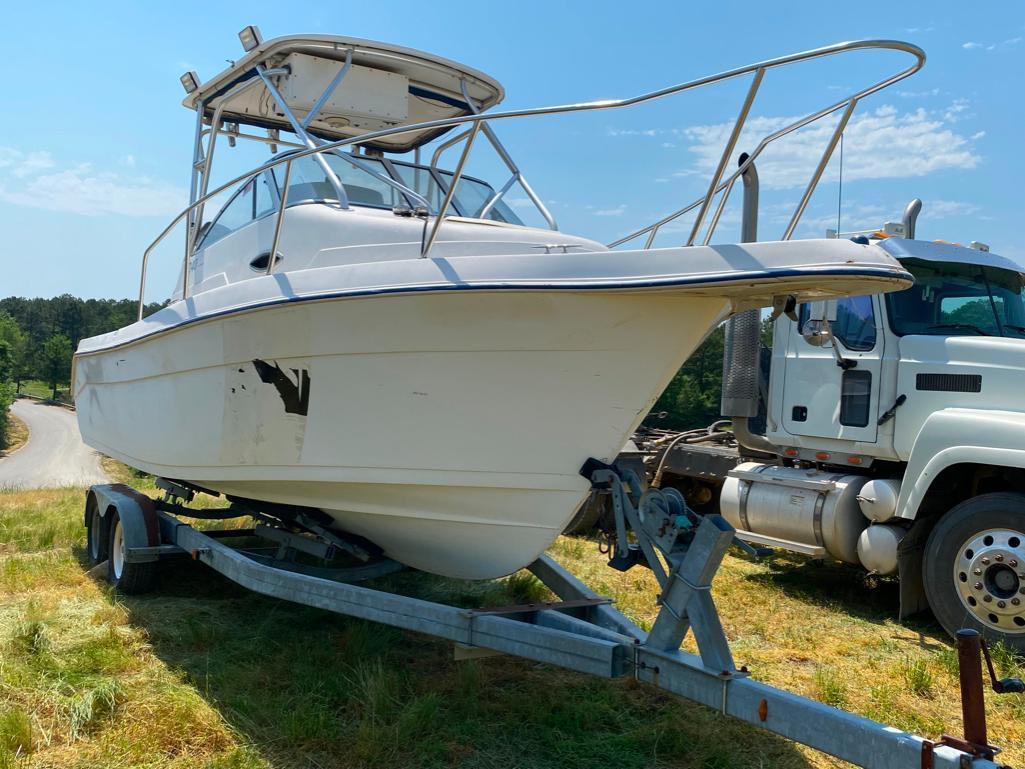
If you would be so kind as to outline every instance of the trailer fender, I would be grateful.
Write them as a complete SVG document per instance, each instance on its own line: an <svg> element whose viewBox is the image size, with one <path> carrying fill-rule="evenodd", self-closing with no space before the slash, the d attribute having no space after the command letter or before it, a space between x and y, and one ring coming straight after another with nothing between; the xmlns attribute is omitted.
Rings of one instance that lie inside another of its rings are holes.
<svg viewBox="0 0 1025 769"><path fill-rule="evenodd" d="M154 547L160 544L158 520L153 499L123 484L105 484L91 487L87 493L85 524L92 509L104 518L116 510L121 521L127 548L139 548ZM148 556L140 555L134 559L139 562L158 559L158 555Z"/></svg>
<svg viewBox="0 0 1025 769"><path fill-rule="evenodd" d="M1025 468L1025 414L1004 411L951 408L935 412L926 419L916 439L906 468L897 503L897 517L909 520L916 518L923 499L937 477L947 468L957 464L969 463L999 467Z"/></svg>

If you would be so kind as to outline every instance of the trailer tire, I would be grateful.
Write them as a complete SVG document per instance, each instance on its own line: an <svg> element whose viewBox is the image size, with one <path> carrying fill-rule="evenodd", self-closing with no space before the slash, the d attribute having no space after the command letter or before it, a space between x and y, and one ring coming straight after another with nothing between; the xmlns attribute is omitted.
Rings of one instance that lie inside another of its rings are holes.
<svg viewBox="0 0 1025 769"><path fill-rule="evenodd" d="M939 519L928 538L923 565L923 580L929 604L938 621L952 637L962 627L974 628L991 641L1002 641L1007 647L1025 652L1025 579L1020 576L1025 570L1025 494L998 492L973 497L953 507Z"/></svg>
<svg viewBox="0 0 1025 769"><path fill-rule="evenodd" d="M564 529L563 534L568 535L586 535L598 528L604 518L611 515L611 500L608 493L596 490L592 490L588 496L580 505L573 517Z"/></svg>
<svg viewBox="0 0 1025 769"><path fill-rule="evenodd" d="M124 533L119 514L116 510L112 510L107 514L110 519L107 529L109 534L107 552L109 556L107 560L107 578L109 583L122 593L131 595L140 594L150 591L155 584L157 562L134 563L127 560Z"/></svg>
<svg viewBox="0 0 1025 769"><path fill-rule="evenodd" d="M95 566L106 560L108 551L108 533L105 529L105 517L100 515L95 499L90 495L86 509L87 549L87 555L91 566Z"/></svg>

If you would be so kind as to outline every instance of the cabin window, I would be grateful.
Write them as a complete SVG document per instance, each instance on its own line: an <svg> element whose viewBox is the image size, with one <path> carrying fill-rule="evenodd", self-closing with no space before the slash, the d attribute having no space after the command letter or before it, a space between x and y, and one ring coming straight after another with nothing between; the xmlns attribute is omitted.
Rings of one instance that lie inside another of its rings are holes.
<svg viewBox="0 0 1025 769"><path fill-rule="evenodd" d="M403 184L414 190L428 201L432 210L439 211L444 197L444 192L436 180L430 169L425 167L410 165L393 161L392 165Z"/></svg>
<svg viewBox="0 0 1025 769"><path fill-rule="evenodd" d="M327 154L326 157L330 166L344 185L350 204L386 208L390 209L402 205L408 205L403 195L393 186L336 155ZM381 160L364 157L357 157L359 163L387 179L391 177Z"/></svg>
<svg viewBox="0 0 1025 769"><path fill-rule="evenodd" d="M843 372L841 384L840 423L846 426L865 427L869 424L870 414L872 377L871 371L856 369L850 369Z"/></svg>
<svg viewBox="0 0 1025 769"><path fill-rule="evenodd" d="M258 219L276 210L277 206L276 198L271 189L268 175L265 173L260 175L256 181L254 204L254 218Z"/></svg>
<svg viewBox="0 0 1025 769"><path fill-rule="evenodd" d="M335 155L325 154L324 158L343 186L350 204L355 205L390 209L398 205L406 205L404 197L393 187L364 170ZM308 156L294 161L289 184L288 205L314 201L337 201L339 196L320 163ZM359 161L362 165L387 178L391 178L381 160L359 156ZM279 188L283 180L285 171L284 166L277 166L274 171Z"/></svg>
<svg viewBox="0 0 1025 769"><path fill-rule="evenodd" d="M876 338L876 329L874 308L872 297L864 295L844 298L838 301L836 320L832 325L833 334L848 350L857 351L867 351L875 348Z"/></svg>
<svg viewBox="0 0 1025 769"><path fill-rule="evenodd" d="M489 185L481 181L468 177L462 176L456 189L455 200L456 204L461 214L466 217L479 218L483 209L494 194L494 189ZM503 199L490 210L486 218L497 221L518 224L523 224ZM453 175L445 170L438 173L446 184L450 183Z"/></svg>
<svg viewBox="0 0 1025 769"><path fill-rule="evenodd" d="M199 245L203 247L209 246L253 221L254 215L254 192L255 182L252 180L243 186L221 211L213 221Z"/></svg>

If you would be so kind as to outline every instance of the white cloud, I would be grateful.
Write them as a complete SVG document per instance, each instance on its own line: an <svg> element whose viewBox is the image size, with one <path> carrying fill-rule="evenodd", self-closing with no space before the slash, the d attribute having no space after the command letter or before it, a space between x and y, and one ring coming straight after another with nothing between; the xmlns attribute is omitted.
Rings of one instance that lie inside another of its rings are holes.
<svg viewBox="0 0 1025 769"><path fill-rule="evenodd" d="M31 152L27 154L13 148L0 147L0 169L17 178L22 178L53 167L54 161L50 153L42 151Z"/></svg>
<svg viewBox="0 0 1025 769"><path fill-rule="evenodd" d="M0 147L0 201L11 204L91 216L109 214L132 217L143 216L174 216L187 205L187 193L183 188L143 176L131 176L111 171L98 171L86 162L59 169L51 153L40 151L25 153L14 148ZM134 164L134 158L127 156L120 162L129 168Z"/></svg>
<svg viewBox="0 0 1025 769"><path fill-rule="evenodd" d="M962 44L962 48L966 50L977 50L994 51L1000 49L1004 49L1016 47L1024 38L1021 36L1017 36L994 43L985 43L973 41L967 41Z"/></svg>
<svg viewBox="0 0 1025 769"><path fill-rule="evenodd" d="M625 213L626 207L625 203L613 208L595 210L592 212L594 216L609 217L620 216Z"/></svg>
<svg viewBox="0 0 1025 769"><path fill-rule="evenodd" d="M966 99L960 98L951 103L952 104L943 111L943 119L951 123L975 116L969 112L969 104Z"/></svg>
<svg viewBox="0 0 1025 769"><path fill-rule="evenodd" d="M662 132L658 129L628 129L608 128L607 132L609 136L638 136L653 137Z"/></svg>
<svg viewBox="0 0 1025 769"><path fill-rule="evenodd" d="M918 91L897 91L898 95L903 98L921 98L934 97L940 94L940 88L933 88L928 90Z"/></svg>
<svg viewBox="0 0 1025 769"><path fill-rule="evenodd" d="M844 180L920 177L943 169L973 169L981 160L973 146L973 139L957 134L948 124L962 118L967 108L966 102L958 101L940 113L918 110L903 113L889 104L853 117L844 133ZM807 183L836 125L837 117L808 126L769 145L759 160L759 173L763 186L780 189L803 186ZM676 172L674 176L710 175L714 169L732 127L731 122L679 128L679 135L690 143L689 150L696 157L695 165ZM793 117L761 117L750 118L737 145L742 148L754 147L762 137L795 121ZM834 159L823 178L835 181L837 164Z"/></svg>
<svg viewBox="0 0 1025 769"><path fill-rule="evenodd" d="M525 197L516 197L514 198L502 198L513 208L531 208L534 204L530 199Z"/></svg>

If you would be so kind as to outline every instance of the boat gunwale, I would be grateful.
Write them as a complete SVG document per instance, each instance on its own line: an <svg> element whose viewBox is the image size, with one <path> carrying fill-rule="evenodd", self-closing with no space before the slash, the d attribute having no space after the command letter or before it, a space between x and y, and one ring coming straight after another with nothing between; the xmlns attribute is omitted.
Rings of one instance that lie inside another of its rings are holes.
<svg viewBox="0 0 1025 769"><path fill-rule="evenodd" d="M268 300L230 307L186 318L175 324L155 329L136 337L98 348L75 352L74 360L133 346L149 339L190 326L234 315L305 302L358 299L386 296L474 291L490 293L519 291L537 293L573 291L626 293L636 290L653 290L692 286L707 288L747 282L770 282L778 279L836 277L888 279L889 282L912 281L910 273L887 267L873 267L865 265L857 267L815 266L769 270L732 272L725 278L721 273L611 281L598 279L557 282L542 279L535 281L516 279L508 281L473 283L437 283L344 289L297 295L283 295ZM179 300L165 309L191 301ZM338 266L333 265L315 269L332 269Z"/></svg>

